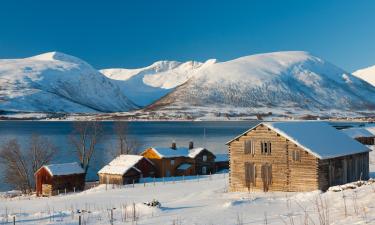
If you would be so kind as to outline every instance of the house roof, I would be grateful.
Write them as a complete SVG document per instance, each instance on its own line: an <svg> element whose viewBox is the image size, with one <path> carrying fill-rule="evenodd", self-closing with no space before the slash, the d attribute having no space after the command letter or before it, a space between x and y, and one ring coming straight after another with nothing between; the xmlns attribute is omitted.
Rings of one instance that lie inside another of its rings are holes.
<svg viewBox="0 0 375 225"><path fill-rule="evenodd" d="M178 147L175 149L170 148L172 147L152 147L151 149L161 158L166 158L183 157L194 158L200 153L204 150L206 150L206 149L201 147L190 149L186 147Z"/></svg>
<svg viewBox="0 0 375 225"><path fill-rule="evenodd" d="M370 151L370 149L334 128L326 122L314 121L290 121L288 122L266 122L260 123L271 129L283 136L310 153L320 159L326 159ZM238 136L227 143L228 144L242 136L243 135ZM248 130L244 134L258 126L258 125Z"/></svg>
<svg viewBox="0 0 375 225"><path fill-rule="evenodd" d="M119 156L112 160L109 164L105 166L100 170L99 169L98 174L110 174L123 175L131 169L133 169L139 172L142 172L137 168L134 166L145 157L138 155L119 155ZM151 163L149 160L148 161Z"/></svg>
<svg viewBox="0 0 375 225"><path fill-rule="evenodd" d="M81 174L85 173L83 169L77 162L73 162L73 163L52 164L43 166L42 168L45 168L51 176L61 176L66 175Z"/></svg>
<svg viewBox="0 0 375 225"><path fill-rule="evenodd" d="M362 137L375 137L375 127L361 127L357 128L350 128L342 130L344 133L353 138Z"/></svg>

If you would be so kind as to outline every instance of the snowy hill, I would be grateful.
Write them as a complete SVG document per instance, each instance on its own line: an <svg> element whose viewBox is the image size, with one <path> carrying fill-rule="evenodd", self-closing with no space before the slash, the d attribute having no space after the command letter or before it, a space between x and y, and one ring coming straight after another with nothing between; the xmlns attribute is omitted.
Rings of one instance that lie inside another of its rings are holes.
<svg viewBox="0 0 375 225"><path fill-rule="evenodd" d="M122 92L119 87L84 61L72 56L57 52L51 52L32 57L21 59L6 59L0 60L0 111L19 112L67 112L71 113L80 112L111 112L128 111L136 108L136 105L129 100Z"/></svg>
<svg viewBox="0 0 375 225"><path fill-rule="evenodd" d="M298 114L307 113L320 114L337 111L363 111L375 109L375 88L362 80L333 65L306 52L278 52L248 56L225 62L209 65L195 72L193 76L185 83L160 100L147 108L152 111L184 112L193 113L197 111L212 112L230 112L261 113Z"/></svg>
<svg viewBox="0 0 375 225"><path fill-rule="evenodd" d="M208 65L215 63L215 60L209 60L204 63L194 61L190 61L183 63L175 61L159 61L147 67L136 69L104 69L99 72L116 81L118 85L122 87L126 96L140 106L146 106L159 99L170 92L176 87L186 82L194 73L196 71Z"/></svg>
<svg viewBox="0 0 375 225"><path fill-rule="evenodd" d="M370 67L358 70L354 72L353 71L353 76L354 75L366 81L374 86L375 86L375 65Z"/></svg>

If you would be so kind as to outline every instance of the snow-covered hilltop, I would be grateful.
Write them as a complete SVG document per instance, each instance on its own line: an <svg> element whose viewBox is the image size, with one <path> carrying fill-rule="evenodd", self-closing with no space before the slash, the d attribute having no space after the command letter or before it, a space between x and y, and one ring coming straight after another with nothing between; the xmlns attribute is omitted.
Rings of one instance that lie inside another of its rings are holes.
<svg viewBox="0 0 375 225"><path fill-rule="evenodd" d="M213 64L198 71L185 83L160 100L148 107L149 110L157 111L190 112L198 111L219 112L232 112L238 110L242 112L292 114L310 113L319 115L329 111L363 111L375 109L375 87L333 65L306 52L292 51L252 55L225 62Z"/></svg>
<svg viewBox="0 0 375 225"><path fill-rule="evenodd" d="M0 111L11 112L57 112L80 113L115 112L129 111L138 107L124 95L118 86L87 63L75 57L57 52L51 52L32 57L21 59L6 59L0 60Z"/></svg>
<svg viewBox="0 0 375 225"><path fill-rule="evenodd" d="M99 71L80 59L61 53L53 52L22 59L0 59L0 112L49 112L83 113L128 112L120 115L143 119L171 119L175 118L192 119L239 117L243 116L247 118L262 115L289 117L310 115L319 116L340 117L374 116L375 102L375 80L374 67L355 72L355 76L334 65L306 52L298 51L285 51L247 56L224 62L209 60L203 63L194 61L183 62L171 61L160 61L144 68L132 69L104 69ZM111 119L119 115L102 115ZM143 108L142 110L130 112L138 108Z"/></svg>
<svg viewBox="0 0 375 225"><path fill-rule="evenodd" d="M355 71L353 74L354 75L366 81L374 86L375 86L375 65L370 67L369 67Z"/></svg>
<svg viewBox="0 0 375 225"><path fill-rule="evenodd" d="M208 65L215 63L215 60L208 60L207 62L203 63L194 61L190 61L183 63L175 61L162 61L156 62L149 66L143 68L133 69L104 69L100 71L108 77L116 81L122 88L127 96L138 105L145 106L150 104L167 94L176 87L186 82L190 78L191 78L196 71Z"/></svg>

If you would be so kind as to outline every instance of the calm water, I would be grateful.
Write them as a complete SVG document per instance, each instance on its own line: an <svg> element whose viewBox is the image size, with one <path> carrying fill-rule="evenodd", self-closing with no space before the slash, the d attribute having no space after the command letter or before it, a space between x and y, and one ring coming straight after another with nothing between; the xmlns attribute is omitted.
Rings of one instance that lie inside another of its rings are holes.
<svg viewBox="0 0 375 225"><path fill-rule="evenodd" d="M251 121L242 121L230 122L227 121L223 122L129 122L129 135L137 139L140 145L139 151L143 150L147 147L152 146L169 146L174 139L178 146L187 146L189 141L194 141L195 146L203 146L216 153L223 153L227 151L225 143L232 138L259 122ZM72 122L16 121L0 121L0 145L11 138L17 138L22 144L24 148L28 148L28 141L31 135L35 133L52 141L59 149L53 161L57 163L75 161L76 157L71 144L69 140L69 136L72 132ZM116 147L116 142L113 127L114 122L102 122L104 130L104 136L97 148L89 174L88 179L92 180L97 178L96 172L111 159ZM0 182L0 190L5 190L9 188L4 183ZM0 177L4 170L0 164ZM204 130L206 134L204 139Z"/></svg>

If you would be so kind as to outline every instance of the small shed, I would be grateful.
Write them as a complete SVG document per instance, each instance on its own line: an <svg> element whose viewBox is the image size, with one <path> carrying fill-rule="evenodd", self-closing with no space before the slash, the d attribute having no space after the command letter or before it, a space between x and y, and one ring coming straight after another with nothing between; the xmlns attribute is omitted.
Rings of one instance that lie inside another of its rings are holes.
<svg viewBox="0 0 375 225"><path fill-rule="evenodd" d="M369 153L370 149L346 135L325 122L305 121L292 121L288 122L263 122L255 126L228 142L230 167L229 182L231 191L248 191L252 190L275 191L300 191L327 190L330 186L339 185L359 180L365 180L369 178Z"/></svg>
<svg viewBox="0 0 375 225"><path fill-rule="evenodd" d="M357 127L355 128L350 128L342 130L344 133L356 140L365 145L374 145L375 139L375 127Z"/></svg>
<svg viewBox="0 0 375 225"><path fill-rule="evenodd" d="M102 168L98 173L99 177L99 184L129 184L135 182L139 182L139 179L143 177L155 177L155 167L153 163L145 157L137 155L120 155L113 160L107 165Z"/></svg>
<svg viewBox="0 0 375 225"><path fill-rule="evenodd" d="M84 189L85 181L85 173L81 166L75 162L74 163L52 164L43 166L35 172L36 192L37 196L48 196L55 195L59 193L77 191Z"/></svg>

